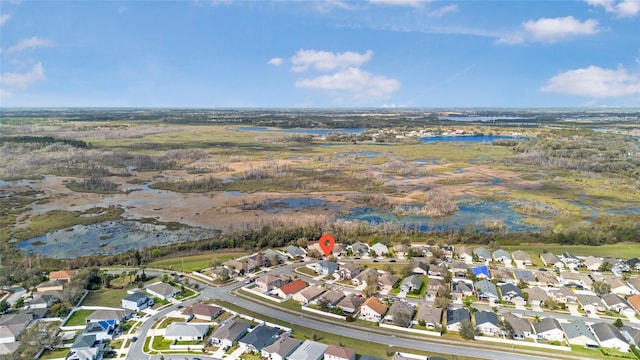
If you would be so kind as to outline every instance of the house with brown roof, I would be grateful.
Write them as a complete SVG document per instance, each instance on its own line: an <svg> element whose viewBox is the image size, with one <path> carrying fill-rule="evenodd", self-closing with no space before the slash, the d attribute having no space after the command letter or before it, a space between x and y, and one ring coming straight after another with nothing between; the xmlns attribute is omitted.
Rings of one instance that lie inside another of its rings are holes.
<svg viewBox="0 0 640 360"><path fill-rule="evenodd" d="M49 280L60 280L68 282L75 277L75 276L77 272L76 270L61 270L57 271L54 271L49 273Z"/></svg>
<svg viewBox="0 0 640 360"><path fill-rule="evenodd" d="M324 289L316 285L312 285L295 294L292 296L293 300L299 302L303 305L307 304L320 295L324 292Z"/></svg>
<svg viewBox="0 0 640 360"><path fill-rule="evenodd" d="M263 358L270 360L283 360L292 353L299 345L300 347L301 342L293 338L289 337L289 334L282 334L274 343L263 348L261 352Z"/></svg>
<svg viewBox="0 0 640 360"><path fill-rule="evenodd" d="M336 346L331 344L325 351L324 355L323 360L355 360L356 356L356 352L353 350L348 348Z"/></svg>
<svg viewBox="0 0 640 360"><path fill-rule="evenodd" d="M255 281L256 288L263 292L267 292L281 287L289 281L289 278L283 275L279 274L274 274L268 273L264 275L259 277Z"/></svg>
<svg viewBox="0 0 640 360"><path fill-rule="evenodd" d="M549 299L549 297L547 293L542 289L538 287L531 287L533 288L528 288L523 291L523 294L526 293L528 294L527 302L531 305L541 306L545 301Z"/></svg>
<svg viewBox="0 0 640 360"><path fill-rule="evenodd" d="M345 296L345 295L342 291L338 290L330 290L318 297L318 301L326 301L330 306L334 306L342 300Z"/></svg>
<svg viewBox="0 0 640 360"><path fill-rule="evenodd" d="M378 279L378 287L383 290L390 291L393 287L400 279L400 278L387 272L387 273L382 274Z"/></svg>
<svg viewBox="0 0 640 360"><path fill-rule="evenodd" d="M359 286L363 284L366 284L369 280L370 278L374 280L377 283L378 278L380 275L376 269L372 268L368 268L362 272L354 278L352 278L352 283L357 286Z"/></svg>
<svg viewBox="0 0 640 360"><path fill-rule="evenodd" d="M341 280L348 279L352 279L358 275L362 272L362 267L359 265L355 263L344 263L339 266L338 273Z"/></svg>
<svg viewBox="0 0 640 360"><path fill-rule="evenodd" d="M382 319L387 310L387 306L379 299L375 297L368 297L361 307L360 317L365 320L369 321L378 322Z"/></svg>
<svg viewBox="0 0 640 360"><path fill-rule="evenodd" d="M343 309L343 311L347 313L354 314L360 307L364 302L364 298L358 295L354 294L349 294L342 299L338 302L337 306Z"/></svg>
<svg viewBox="0 0 640 360"><path fill-rule="evenodd" d="M59 280L55 279L57 280L51 280L44 283L42 283L36 286L36 290L37 292L58 291L63 291L65 285L66 285L67 281L63 280Z"/></svg>
<svg viewBox="0 0 640 360"><path fill-rule="evenodd" d="M288 299L294 294L306 288L309 285L301 279L297 279L293 281L286 284L282 286L276 290L276 295L283 299Z"/></svg>
<svg viewBox="0 0 640 360"><path fill-rule="evenodd" d="M519 267L523 268L526 266L532 266L532 262L530 257L528 253L525 251L521 250L517 250L512 253L512 257L515 262L517 267Z"/></svg>
<svg viewBox="0 0 640 360"><path fill-rule="evenodd" d="M212 321L223 313L223 309L217 306L208 304L196 303L183 309L182 314L188 317L194 316L194 318L206 321Z"/></svg>
<svg viewBox="0 0 640 360"><path fill-rule="evenodd" d="M397 326L407 327L411 325L411 320L415 313L415 306L407 302L401 301L395 301L391 306L385 317L385 320L392 323Z"/></svg>
<svg viewBox="0 0 640 360"><path fill-rule="evenodd" d="M640 295L633 295L627 298L627 302L636 310L636 312L640 313Z"/></svg>
<svg viewBox="0 0 640 360"><path fill-rule="evenodd" d="M504 321L510 325L513 330L513 338L516 339L521 340L528 337L532 337L532 332L531 323L526 319L517 316L511 313L504 313L503 316Z"/></svg>
<svg viewBox="0 0 640 360"><path fill-rule="evenodd" d="M416 319L418 321L424 321L425 325L428 329L434 329L442 324L442 319L443 309L432 306L425 306L420 307L417 312Z"/></svg>
<svg viewBox="0 0 640 360"><path fill-rule="evenodd" d="M622 280L618 278L609 278L604 280L607 283L611 286L611 292L617 294L624 296L631 295L635 293L633 289Z"/></svg>

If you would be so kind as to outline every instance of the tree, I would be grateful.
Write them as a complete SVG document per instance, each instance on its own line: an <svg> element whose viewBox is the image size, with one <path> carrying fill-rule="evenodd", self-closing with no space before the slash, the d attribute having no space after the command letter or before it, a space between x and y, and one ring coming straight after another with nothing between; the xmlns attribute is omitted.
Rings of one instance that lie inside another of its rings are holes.
<svg viewBox="0 0 640 360"><path fill-rule="evenodd" d="M499 320L499 327L508 338L513 338L515 332L510 323L506 321Z"/></svg>
<svg viewBox="0 0 640 360"><path fill-rule="evenodd" d="M618 318L611 324L615 327L619 329L624 325L621 319L619 318Z"/></svg>
<svg viewBox="0 0 640 360"><path fill-rule="evenodd" d="M395 275L396 273L394 266L390 263L386 263L384 267L384 271L392 275Z"/></svg>
<svg viewBox="0 0 640 360"><path fill-rule="evenodd" d="M408 277L409 276L413 274L412 264L410 263L408 263L404 265L400 270L399 276L402 278Z"/></svg>
<svg viewBox="0 0 640 360"><path fill-rule="evenodd" d="M592 283L592 288L595 293L600 296L607 294L611 292L611 285L603 281L596 281Z"/></svg>
<svg viewBox="0 0 640 360"><path fill-rule="evenodd" d="M211 260L210 265L210 267L215 268L216 268L222 265L222 264L221 260L217 257L215 257Z"/></svg>
<svg viewBox="0 0 640 360"><path fill-rule="evenodd" d="M463 306L468 309L473 305L473 297L467 297L463 299Z"/></svg>
<svg viewBox="0 0 640 360"><path fill-rule="evenodd" d="M518 283L517 285L520 290L528 288L528 283L521 279Z"/></svg>
<svg viewBox="0 0 640 360"><path fill-rule="evenodd" d="M610 272L612 268L612 265L607 261L605 261L599 266L598 271L603 272Z"/></svg>
<svg viewBox="0 0 640 360"><path fill-rule="evenodd" d="M4 313L5 312L9 309L10 305L9 304L6 300L2 300L1 302L0 300L0 314Z"/></svg>
<svg viewBox="0 0 640 360"><path fill-rule="evenodd" d="M373 282L367 281L367 285L362 292L365 297L370 297L377 293L377 285L375 279Z"/></svg>
<svg viewBox="0 0 640 360"><path fill-rule="evenodd" d="M411 323L411 318L409 313L401 310L394 313L392 323L395 325L403 327L408 327Z"/></svg>
<svg viewBox="0 0 640 360"><path fill-rule="evenodd" d="M480 331L476 328L475 328L469 320L462 320L460 324L460 335L465 339L469 340L473 340L475 337L475 335Z"/></svg>
<svg viewBox="0 0 640 360"><path fill-rule="evenodd" d="M548 308L550 310L556 310L558 309L558 305L557 302L552 299L548 299L544 301L544 306Z"/></svg>

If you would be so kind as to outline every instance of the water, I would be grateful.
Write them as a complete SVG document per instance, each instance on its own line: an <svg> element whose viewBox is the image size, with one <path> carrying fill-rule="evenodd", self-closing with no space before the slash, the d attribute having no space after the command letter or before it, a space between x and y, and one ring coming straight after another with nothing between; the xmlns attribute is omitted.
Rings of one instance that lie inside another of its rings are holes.
<svg viewBox="0 0 640 360"><path fill-rule="evenodd" d="M456 142L479 143L490 143L496 140L525 140L527 139L522 137L506 136L467 136L462 135L458 136L443 136L423 137L419 139L426 144L437 142Z"/></svg>
<svg viewBox="0 0 640 360"><path fill-rule="evenodd" d="M495 116L445 116L437 118L440 120L446 120L464 122L473 122L477 121L482 122L486 122L500 120L511 120L524 119L521 117L517 117Z"/></svg>
<svg viewBox="0 0 640 360"><path fill-rule="evenodd" d="M504 230L508 232L539 231L538 227L524 223L523 220L525 216L511 209L510 204L506 202L488 201L463 201L458 203L458 210L451 215L440 217L432 217L415 215L407 216L397 216L391 213L378 211L370 208L355 208L346 216L348 220L366 221L372 224L379 224L383 222L393 222L406 228L417 229L422 232L458 230L471 226L481 231L490 231L487 225L495 221L504 226Z"/></svg>
<svg viewBox="0 0 640 360"><path fill-rule="evenodd" d="M362 128L358 128L332 129L313 129L305 128L283 129L272 129L265 127L240 127L236 130L243 131L270 132L289 133L309 134L321 136L324 136L330 133L358 134L363 133L366 129Z"/></svg>
<svg viewBox="0 0 640 360"><path fill-rule="evenodd" d="M334 205L332 205L323 200L312 198L284 198L282 199L274 199L265 201L257 206L258 208L263 210L264 212L271 213L279 212L283 210L315 209L338 209L341 207Z"/></svg>
<svg viewBox="0 0 640 360"><path fill-rule="evenodd" d="M92 255L119 254L131 249L136 249L153 246L159 246L188 241L205 239L212 235L209 231L199 228L190 228L175 230L168 230L165 225L148 224L132 221L111 221L90 225L77 225L67 229L62 229L21 242L16 247L27 253L38 254L56 258L71 258Z"/></svg>

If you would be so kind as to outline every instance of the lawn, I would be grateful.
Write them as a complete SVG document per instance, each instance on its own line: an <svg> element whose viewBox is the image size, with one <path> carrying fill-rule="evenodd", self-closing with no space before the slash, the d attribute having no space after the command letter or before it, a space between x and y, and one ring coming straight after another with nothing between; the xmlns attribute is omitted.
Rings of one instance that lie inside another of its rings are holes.
<svg viewBox="0 0 640 360"><path fill-rule="evenodd" d="M302 267L295 268L295 271L302 274L312 277L314 277L318 275L315 271L305 266L300 266Z"/></svg>
<svg viewBox="0 0 640 360"><path fill-rule="evenodd" d="M217 259L222 263L234 258L246 255L246 253L244 252L212 253L195 255L180 257L158 260L148 264L148 268L158 268L167 269L190 272L192 271L201 270L210 267L213 259Z"/></svg>
<svg viewBox="0 0 640 360"><path fill-rule="evenodd" d="M55 359L66 358L69 353L70 349L68 348L61 348L51 351L45 351L41 357L38 359L45 359L43 360L51 359Z"/></svg>
<svg viewBox="0 0 640 360"><path fill-rule="evenodd" d="M520 245L514 246L510 245L506 245L501 248L509 252L517 250L523 250L528 252L533 262L539 262L539 255L545 250L556 254L560 254L565 251L577 256L586 256L590 255L598 257L605 257L628 258L640 253L640 243L618 243L599 246L577 245L542 244Z"/></svg>
<svg viewBox="0 0 640 360"><path fill-rule="evenodd" d="M81 305L88 306L100 306L120 308L121 306L121 299L127 296L127 290L132 288L115 289L111 288L107 289L102 287L101 289L89 292L89 293ZM152 283L158 281L157 278L153 277L146 281L145 284Z"/></svg>
<svg viewBox="0 0 640 360"><path fill-rule="evenodd" d="M94 310L77 310L72 314L68 320L63 326L75 326L86 325L86 318L90 315L96 311Z"/></svg>

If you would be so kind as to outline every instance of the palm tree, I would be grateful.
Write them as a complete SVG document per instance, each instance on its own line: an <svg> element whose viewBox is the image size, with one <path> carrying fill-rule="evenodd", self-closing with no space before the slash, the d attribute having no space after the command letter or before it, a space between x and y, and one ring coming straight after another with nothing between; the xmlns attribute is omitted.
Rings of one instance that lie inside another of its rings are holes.
<svg viewBox="0 0 640 360"><path fill-rule="evenodd" d="M535 315L534 320L536 322L540 322L540 320L541 320L539 315Z"/></svg>

